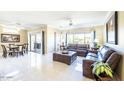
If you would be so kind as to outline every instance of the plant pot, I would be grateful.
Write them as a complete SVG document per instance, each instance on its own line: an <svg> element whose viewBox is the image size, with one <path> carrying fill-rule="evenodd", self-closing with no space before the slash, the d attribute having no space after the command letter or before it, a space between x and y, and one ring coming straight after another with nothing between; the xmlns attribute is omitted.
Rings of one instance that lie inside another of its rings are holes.
<svg viewBox="0 0 124 93"><path fill-rule="evenodd" d="M102 81L112 81L112 78L108 77L100 77L99 80Z"/></svg>
<svg viewBox="0 0 124 93"><path fill-rule="evenodd" d="M96 81L111 81L114 80L110 77L104 74L101 74L98 76L94 74L94 77Z"/></svg>

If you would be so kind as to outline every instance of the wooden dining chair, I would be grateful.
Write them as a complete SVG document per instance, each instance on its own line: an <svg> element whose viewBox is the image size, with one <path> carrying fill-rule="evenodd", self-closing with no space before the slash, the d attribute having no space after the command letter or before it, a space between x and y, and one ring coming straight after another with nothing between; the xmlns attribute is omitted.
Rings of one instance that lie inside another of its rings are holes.
<svg viewBox="0 0 124 93"><path fill-rule="evenodd" d="M2 56L6 58L8 54L11 55L12 55L13 51L9 50L6 49L5 45L1 45L3 52Z"/></svg>

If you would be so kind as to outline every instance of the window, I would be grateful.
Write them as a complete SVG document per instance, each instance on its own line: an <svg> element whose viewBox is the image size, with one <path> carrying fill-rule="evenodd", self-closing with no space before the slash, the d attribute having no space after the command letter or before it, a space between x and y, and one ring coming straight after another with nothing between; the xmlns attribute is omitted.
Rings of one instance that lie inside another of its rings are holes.
<svg viewBox="0 0 124 93"><path fill-rule="evenodd" d="M73 43L73 39L74 35L72 34L67 34L67 43Z"/></svg>
<svg viewBox="0 0 124 93"><path fill-rule="evenodd" d="M74 34L74 38L72 39L74 39L74 43L77 44L81 44L85 43L84 34Z"/></svg>
<svg viewBox="0 0 124 93"><path fill-rule="evenodd" d="M61 45L62 43L66 44L66 33L61 33Z"/></svg>
<svg viewBox="0 0 124 93"><path fill-rule="evenodd" d="M71 34L67 34L67 43L70 44L68 43L73 44L89 44L91 41L91 33L75 33L77 34L72 33Z"/></svg>

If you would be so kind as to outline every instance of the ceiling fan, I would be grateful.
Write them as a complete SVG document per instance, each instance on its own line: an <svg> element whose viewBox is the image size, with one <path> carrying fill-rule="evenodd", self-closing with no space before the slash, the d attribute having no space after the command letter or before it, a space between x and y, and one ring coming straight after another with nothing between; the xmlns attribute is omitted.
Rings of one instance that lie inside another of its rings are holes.
<svg viewBox="0 0 124 93"><path fill-rule="evenodd" d="M73 24L72 19L70 19L69 22L69 26L72 26Z"/></svg>

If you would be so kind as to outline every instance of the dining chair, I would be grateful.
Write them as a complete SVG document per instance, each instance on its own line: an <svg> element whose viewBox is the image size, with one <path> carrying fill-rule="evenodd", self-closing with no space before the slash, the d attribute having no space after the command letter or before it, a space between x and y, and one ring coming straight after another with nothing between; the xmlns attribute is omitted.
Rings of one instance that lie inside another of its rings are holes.
<svg viewBox="0 0 124 93"><path fill-rule="evenodd" d="M26 43L26 51L28 54L28 43Z"/></svg>
<svg viewBox="0 0 124 93"><path fill-rule="evenodd" d="M13 51L9 50L6 49L5 45L1 45L1 46L3 50L3 55L2 56L6 58L8 54L11 55L12 55Z"/></svg>
<svg viewBox="0 0 124 93"><path fill-rule="evenodd" d="M20 53L20 55L24 55L23 49L23 45L21 46L19 46L18 50L15 51L15 52L17 55L17 57Z"/></svg>
<svg viewBox="0 0 124 93"><path fill-rule="evenodd" d="M24 44L23 45L23 49L24 53L28 53L28 44L26 43Z"/></svg>
<svg viewBox="0 0 124 93"><path fill-rule="evenodd" d="M15 56L18 57L18 55L23 55L23 46L17 46L12 49Z"/></svg>
<svg viewBox="0 0 124 93"><path fill-rule="evenodd" d="M11 46L15 45L14 42L13 44L9 44L9 46Z"/></svg>

